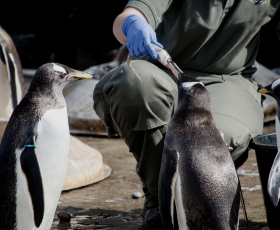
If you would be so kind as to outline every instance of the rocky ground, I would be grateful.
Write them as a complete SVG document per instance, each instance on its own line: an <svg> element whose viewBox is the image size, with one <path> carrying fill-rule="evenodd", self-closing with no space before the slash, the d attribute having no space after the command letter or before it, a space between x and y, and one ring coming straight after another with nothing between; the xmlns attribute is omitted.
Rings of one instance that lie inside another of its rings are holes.
<svg viewBox="0 0 280 230"><path fill-rule="evenodd" d="M121 139L117 138L93 137L87 137L79 136L78 138L85 143L97 149L103 154L104 162L112 167L112 175L108 178L98 183L78 189L62 193L57 209L57 213L64 211L69 213L72 217L70 222L61 222L56 215L52 227L53 230L62 229L89 229L130 230L141 229L141 210L144 202L144 198L136 199L131 199L131 194L141 190L141 183L135 172L135 168L136 162L127 147ZM260 230L266 226L266 216L263 201L257 165L254 150L250 150L248 161L240 168L244 169L245 175L240 176L243 194L246 204L246 208L249 221L249 229L256 230ZM240 209L240 229L245 230L246 226L242 209ZM264 128L264 133L268 133L275 132L273 124Z"/></svg>

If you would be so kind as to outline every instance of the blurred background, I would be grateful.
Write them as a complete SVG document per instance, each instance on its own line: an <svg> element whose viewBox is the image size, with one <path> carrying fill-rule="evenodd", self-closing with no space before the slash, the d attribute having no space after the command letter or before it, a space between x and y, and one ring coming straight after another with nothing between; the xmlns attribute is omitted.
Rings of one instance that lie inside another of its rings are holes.
<svg viewBox="0 0 280 230"><path fill-rule="evenodd" d="M83 70L91 66L111 61L115 57L117 49L122 45L114 38L112 31L112 27L115 17L122 12L128 0L112 1L114 0L104 0L102 1L68 1L63 4L52 1L6 1L1 4L0 24L8 33L12 37L20 57L23 68L29 68L36 69L43 64L49 62L56 62L61 63L73 68Z"/></svg>
<svg viewBox="0 0 280 230"><path fill-rule="evenodd" d="M116 54L117 50L121 45L115 38L112 32L112 25L116 16L122 12L128 0L109 0L97 1L81 0L73 2L69 1L62 4L55 1L6 1L1 4L0 24L9 34L13 39L21 60L23 68L29 68L36 69L41 65L47 62L56 62L64 64L77 69L83 70L91 66L112 61ZM275 68L280 66L279 59L275 57L280 53L280 46L273 22L263 26L261 33L261 41L259 53L257 58L258 62L271 69Z"/></svg>

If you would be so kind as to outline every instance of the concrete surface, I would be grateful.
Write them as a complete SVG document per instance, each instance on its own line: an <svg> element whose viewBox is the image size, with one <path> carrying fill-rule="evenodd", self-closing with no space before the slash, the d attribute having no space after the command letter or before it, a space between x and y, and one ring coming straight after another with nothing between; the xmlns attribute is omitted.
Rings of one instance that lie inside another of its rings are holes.
<svg viewBox="0 0 280 230"><path fill-rule="evenodd" d="M144 197L136 200L131 198L131 194L141 190L141 183L135 172L136 162L126 146L122 140L118 138L84 137L79 136L78 139L100 151L103 156L104 163L110 165L112 169L112 173L110 177L98 183L78 189L62 193L57 209L57 213L60 211L66 211L72 215L71 223L63 222L59 222L59 219L55 216L52 230L63 229L89 229L128 230L141 229L141 211L144 201ZM266 218L256 160L254 151L250 150L248 160L241 168L245 170L245 175L240 177L249 223L249 230L260 230L266 226ZM245 230L246 228L242 209L240 209L240 230ZM275 132L274 124L264 128L264 133L268 133Z"/></svg>

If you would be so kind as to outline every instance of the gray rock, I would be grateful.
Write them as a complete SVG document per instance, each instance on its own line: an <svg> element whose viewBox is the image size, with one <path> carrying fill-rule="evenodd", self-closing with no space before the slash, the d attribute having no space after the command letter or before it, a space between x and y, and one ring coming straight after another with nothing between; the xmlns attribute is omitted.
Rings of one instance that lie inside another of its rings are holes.
<svg viewBox="0 0 280 230"><path fill-rule="evenodd" d="M133 199L138 199L143 197L141 196L143 196L141 192L134 192L136 193L132 193L131 196Z"/></svg>
<svg viewBox="0 0 280 230"><path fill-rule="evenodd" d="M60 220L61 221L70 222L71 216L69 213L62 211L60 211L57 215Z"/></svg>
<svg viewBox="0 0 280 230"><path fill-rule="evenodd" d="M240 176L244 176L245 174L245 170L243 168L239 168L238 170L237 168L237 175Z"/></svg>

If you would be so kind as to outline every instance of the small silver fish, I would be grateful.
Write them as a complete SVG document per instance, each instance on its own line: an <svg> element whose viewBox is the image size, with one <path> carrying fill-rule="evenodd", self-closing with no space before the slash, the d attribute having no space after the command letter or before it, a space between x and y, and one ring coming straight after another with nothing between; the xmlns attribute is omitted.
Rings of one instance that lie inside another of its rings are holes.
<svg viewBox="0 0 280 230"><path fill-rule="evenodd" d="M153 44L152 45L152 46L158 55L158 56L157 60L167 68L171 70L177 79L179 79L178 74L178 73L182 73L182 71L172 60L170 56L167 51ZM139 72L135 69L133 67L131 63L132 56L131 56L129 52L127 59L127 63L129 68L136 74L138 78L142 81L140 77Z"/></svg>

